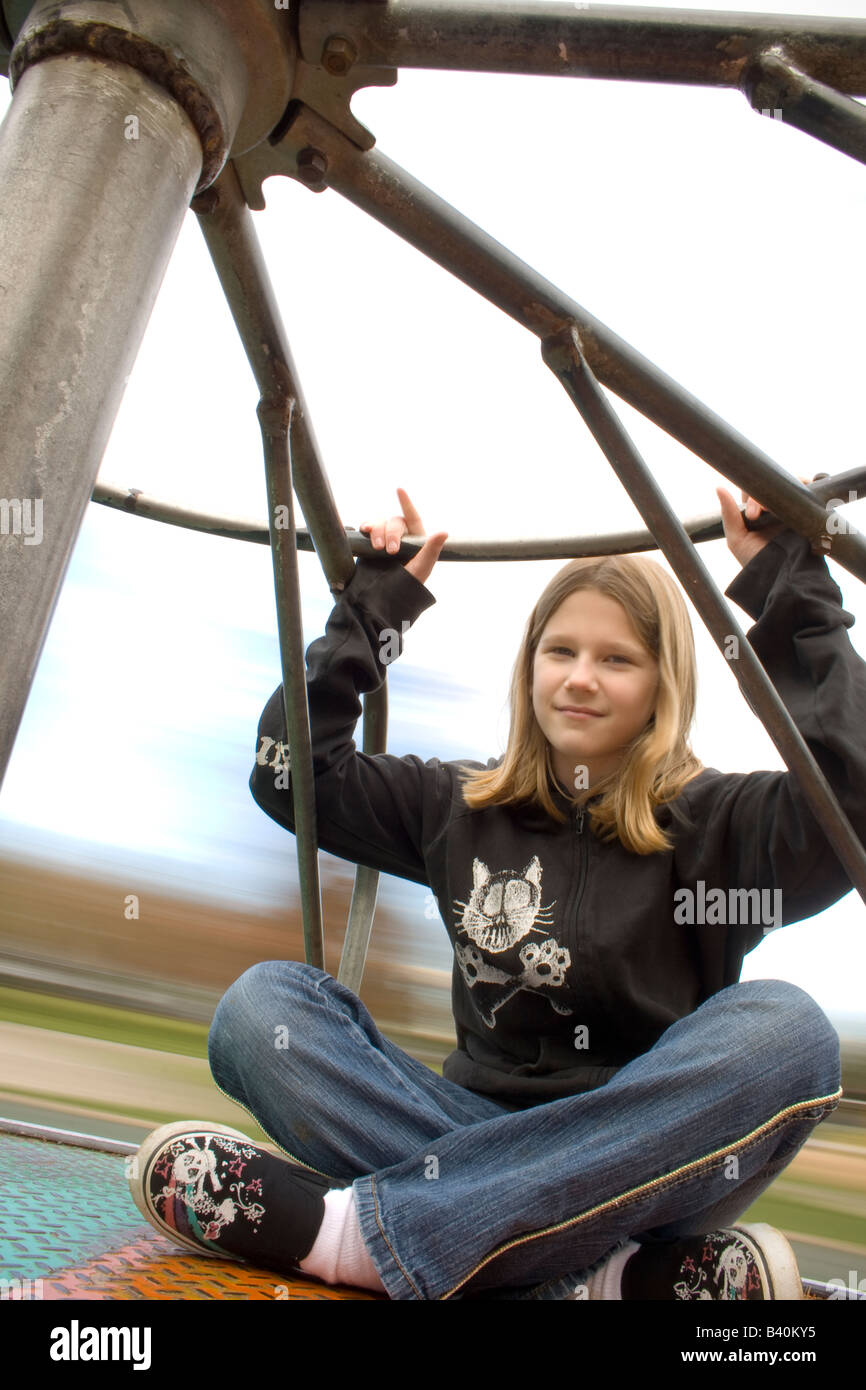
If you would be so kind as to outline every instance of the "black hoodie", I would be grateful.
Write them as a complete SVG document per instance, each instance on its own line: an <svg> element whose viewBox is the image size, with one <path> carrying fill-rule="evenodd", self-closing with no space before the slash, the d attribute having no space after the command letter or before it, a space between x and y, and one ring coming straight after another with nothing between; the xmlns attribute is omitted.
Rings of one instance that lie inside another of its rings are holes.
<svg viewBox="0 0 866 1390"><path fill-rule="evenodd" d="M352 735L362 711L359 696L382 684L385 662L402 651L402 633L436 598L399 562L360 558L325 627L306 654L319 847L337 856L431 887L455 950L452 999L458 1046L443 1065L445 1078L517 1108L596 1088L653 1045L665 1029L740 976L742 958L773 928L807 918L837 902L852 886L791 774L774 770L732 775L706 768L655 815L675 843L671 851L640 855L595 837L589 819L557 786L553 797L568 814L564 825L528 804L469 810L460 795L459 768L494 768L501 758L482 763L358 753ZM787 528L749 561L725 592L757 622L747 635L862 840L866 836L866 664L853 649L846 631L853 623L823 558L813 555L806 540ZM282 827L295 831L281 684L263 709L250 788L257 803Z"/></svg>

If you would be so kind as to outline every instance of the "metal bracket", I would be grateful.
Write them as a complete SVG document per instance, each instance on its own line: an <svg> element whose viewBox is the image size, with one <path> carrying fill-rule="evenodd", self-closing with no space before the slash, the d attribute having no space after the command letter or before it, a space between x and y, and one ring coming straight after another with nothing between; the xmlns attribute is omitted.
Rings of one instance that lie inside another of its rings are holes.
<svg viewBox="0 0 866 1390"><path fill-rule="evenodd" d="M398 82L397 68L365 61L363 23L359 33L351 5L310 4L303 1L297 7L297 53L290 100L283 118L269 139L234 160L248 207L260 211L266 207L261 185L267 177L280 174L297 179L313 191L323 191L326 186L327 158L312 147L299 162L296 152L284 140L299 107L309 108L364 152L376 145L375 137L351 112L351 101L356 92L368 86L391 87Z"/></svg>
<svg viewBox="0 0 866 1390"><path fill-rule="evenodd" d="M301 0L298 9L298 67L292 98L303 102L327 119L363 150L372 148L375 138L351 113L350 102L356 91L365 86L394 86L399 72L370 43L365 6L317 0L314 4Z"/></svg>
<svg viewBox="0 0 866 1390"><path fill-rule="evenodd" d="M323 67L310 65L299 58L296 66L291 100L285 116L272 136L233 161L247 206L256 212L266 208L262 185L268 177L280 175L294 178L316 193L327 188L328 157L315 147L307 145L299 149L289 137L294 121L301 110L309 109L346 137L364 153L375 145L375 137L354 118L349 107L350 98L362 87L371 85L394 86L397 80L397 70L358 69L349 76L337 78L329 76Z"/></svg>
<svg viewBox="0 0 866 1390"><path fill-rule="evenodd" d="M263 186L265 178L281 175L295 179L314 192L324 191L328 186L328 155L305 137L293 135L293 128L299 116L308 109L304 103L292 101L287 121L283 121L278 140L264 142L233 162L246 204L251 210L260 211L266 208ZM364 152L375 143L371 135L367 144L359 146Z"/></svg>
<svg viewBox="0 0 866 1390"><path fill-rule="evenodd" d="M297 63L292 91L292 102L299 101L315 110L363 150L371 149L375 143L374 135L355 118L350 109L350 101L357 91L366 86L390 87L396 85L398 78L397 68L351 66L340 74L320 64L313 64L300 57ZM333 50L332 58L349 55L339 55Z"/></svg>

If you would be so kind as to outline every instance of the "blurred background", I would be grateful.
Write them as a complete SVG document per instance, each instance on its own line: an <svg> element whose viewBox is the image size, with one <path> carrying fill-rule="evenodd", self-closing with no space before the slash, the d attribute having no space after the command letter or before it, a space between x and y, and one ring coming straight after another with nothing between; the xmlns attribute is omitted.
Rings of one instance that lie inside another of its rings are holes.
<svg viewBox="0 0 866 1390"><path fill-rule="evenodd" d="M223 989L255 960L303 957L294 839L261 813L248 792L259 714L281 677L269 550L183 531L90 505L41 658L0 801L0 1114L110 1136L136 1139L164 1120L207 1117L259 1131L212 1083L205 1059L207 1026ZM383 150L582 303L796 476L864 464L862 346L866 296L861 269L866 177L863 166L752 110L739 92L607 82L407 71L394 88L361 92L352 106ZM641 521L541 357L536 340L331 191L316 195L290 180L269 180L266 211L255 217L343 523L351 528L397 511L396 486L406 487L430 530L446 528L453 539L604 533ZM99 475L103 481L209 511L262 521L267 513L254 385L193 214L188 215ZM863 903L853 892L824 914L770 935L747 959L742 978L783 977L808 989L842 1036L847 1100L750 1213L790 1232L807 1276L866 1281L866 940ZM389 752L484 760L505 750L509 674L530 609L559 562L438 564L428 585L438 599L407 635L403 657L389 669ZM436 1068L452 1046L449 941L427 890L383 875L362 997L390 1037ZM706 764L730 772L784 766L739 694L730 669L693 614L702 683L693 747ZM682 518L716 510L719 475L619 402L621 415ZM352 866L320 855L329 968L336 971L351 892ZM333 602L315 555L300 554L305 646L322 633ZM866 616L862 586L830 560L862 656ZM722 589L739 569L723 541L700 549ZM862 17L859 3L797 6L797 12ZM793 5L763 2L738 9L790 14ZM864 530L858 506L841 510Z"/></svg>

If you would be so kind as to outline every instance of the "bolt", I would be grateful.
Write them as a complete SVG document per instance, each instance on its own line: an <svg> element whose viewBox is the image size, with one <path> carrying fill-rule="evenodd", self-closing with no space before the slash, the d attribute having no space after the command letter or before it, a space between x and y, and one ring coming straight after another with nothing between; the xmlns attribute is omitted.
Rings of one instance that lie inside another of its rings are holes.
<svg viewBox="0 0 866 1390"><path fill-rule="evenodd" d="M357 58L357 51L351 40L341 36L331 36L325 43L322 54L322 65L329 74L336 76L342 76L346 74L355 62Z"/></svg>
<svg viewBox="0 0 866 1390"><path fill-rule="evenodd" d="M328 166L327 157L320 151L312 147L306 147L300 151L297 157L297 163L298 177L310 187L324 187Z"/></svg>

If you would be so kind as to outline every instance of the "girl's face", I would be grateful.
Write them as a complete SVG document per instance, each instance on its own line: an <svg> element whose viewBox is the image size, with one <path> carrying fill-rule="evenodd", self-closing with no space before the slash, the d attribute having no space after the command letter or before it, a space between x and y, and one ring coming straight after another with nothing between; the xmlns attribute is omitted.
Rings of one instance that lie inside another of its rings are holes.
<svg viewBox="0 0 866 1390"><path fill-rule="evenodd" d="M641 642L622 604L595 589L583 589L568 596L551 617L542 633L533 663L532 701L536 719L551 748L551 758L557 778L572 795L584 786L592 787L601 777L616 770L630 741L643 730L653 713L658 689L658 662ZM575 771L580 765L587 769L585 780Z"/></svg>

